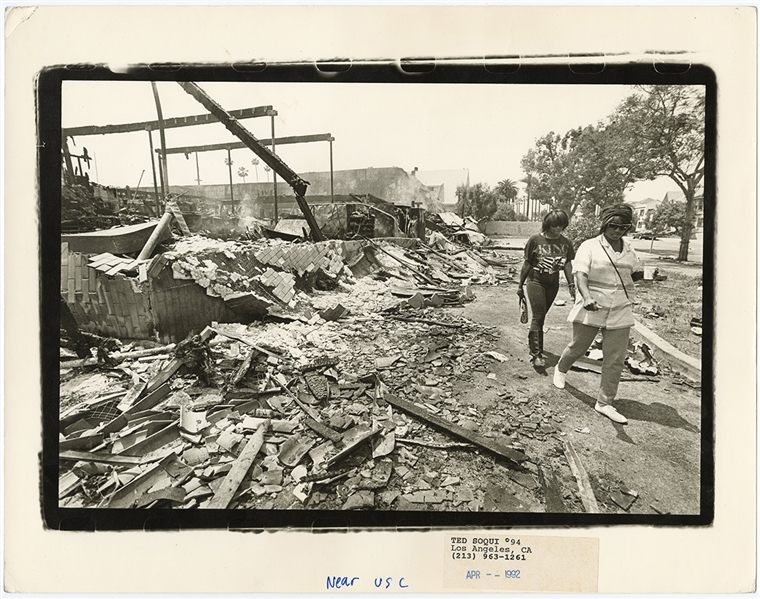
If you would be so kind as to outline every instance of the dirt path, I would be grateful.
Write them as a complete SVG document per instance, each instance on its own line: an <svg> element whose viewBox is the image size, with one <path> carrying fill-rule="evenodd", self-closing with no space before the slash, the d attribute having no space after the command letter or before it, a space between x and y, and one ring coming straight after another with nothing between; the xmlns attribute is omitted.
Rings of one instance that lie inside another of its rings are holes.
<svg viewBox="0 0 760 599"><path fill-rule="evenodd" d="M519 323L514 285L476 288L477 300L460 309L466 317L477 323L496 327L495 350L509 357L508 361L494 364L490 369L497 379L487 378L486 372L475 372L474 385L458 385L457 391L496 419L505 418L505 427L511 427L504 408L511 405L503 395L530 398L530 406L544 406L552 416L551 423L560 433L554 443L522 437L528 454L545 469L551 469L559 480L564 494L574 485L563 452L563 440L570 440L587 472L602 512L622 511L610 500L610 493L624 487L638 492L639 496L630 508L629 513L656 513L653 505L666 514L694 514L699 512L700 484L700 439L701 413L699 390L677 384L674 379L666 375L657 382L621 382L617 406L630 422L626 425L615 424L593 410L600 375L594 373L570 371L565 391L554 388L549 377L559 354L570 337L570 324L565 321L570 305L566 287L560 290L559 299L568 300L568 306L554 306L548 316L545 349L550 353L546 375L536 372L529 363L527 352L527 326ZM564 497L568 511L581 510L576 498Z"/></svg>

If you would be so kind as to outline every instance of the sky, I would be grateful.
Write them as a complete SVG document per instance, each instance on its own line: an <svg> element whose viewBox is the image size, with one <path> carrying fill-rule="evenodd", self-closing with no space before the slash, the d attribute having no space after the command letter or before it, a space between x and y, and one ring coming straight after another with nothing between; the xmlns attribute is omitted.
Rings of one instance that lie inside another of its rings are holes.
<svg viewBox="0 0 760 599"><path fill-rule="evenodd" d="M200 86L226 110L271 105L278 113L274 120L275 137L330 133L333 137L333 165L335 170L396 166L410 172L416 167L422 172L456 170L469 172L470 184L484 183L493 188L502 179L522 180L521 159L538 138L552 131L559 133L601 121L633 90L627 85L545 85L314 83L257 83L201 82ZM64 81L62 97L62 127L114 124L154 120L158 117L150 82ZM95 159L88 170L91 179L108 186L152 186L153 180L147 132L77 137L68 143L72 154L81 154L84 146ZM278 146L277 153L296 173L330 170L329 142ZM165 130L167 147L239 141L220 123ZM175 82L157 82L164 118L204 114L206 110ZM225 151L198 153L198 167L202 184L229 183ZM194 185L197 175L195 156L168 155L169 180L172 185ZM248 171L247 182L272 180L262 163L254 167L250 149L233 150L233 182L243 182L236 172L243 165ZM657 197L678 188L668 179L636 184L626 197L628 201ZM257 139L272 137L272 118L257 118L240 121ZM159 133L154 131L154 147L159 147Z"/></svg>

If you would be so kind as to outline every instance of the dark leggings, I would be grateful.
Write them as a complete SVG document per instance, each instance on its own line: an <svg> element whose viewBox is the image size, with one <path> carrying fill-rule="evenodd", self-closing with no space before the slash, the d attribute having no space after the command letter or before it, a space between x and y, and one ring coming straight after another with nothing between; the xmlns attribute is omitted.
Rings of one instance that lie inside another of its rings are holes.
<svg viewBox="0 0 760 599"><path fill-rule="evenodd" d="M532 317L531 319L529 337L529 346L532 354L534 355L543 351L543 329L546 315L557 295L559 287L559 276L554 281L544 284L528 279L526 283L528 300L530 304Z"/></svg>

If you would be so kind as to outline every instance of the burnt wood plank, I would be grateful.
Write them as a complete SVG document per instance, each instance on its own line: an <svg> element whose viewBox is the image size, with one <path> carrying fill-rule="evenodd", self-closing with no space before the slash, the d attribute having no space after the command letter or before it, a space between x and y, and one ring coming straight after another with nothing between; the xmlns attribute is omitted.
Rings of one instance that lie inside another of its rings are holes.
<svg viewBox="0 0 760 599"><path fill-rule="evenodd" d="M269 429L269 421L265 421L251 437L244 449L234 463L217 492L209 503L207 507L211 509L226 509L251 466L255 457L263 445L265 432Z"/></svg>
<svg viewBox="0 0 760 599"><path fill-rule="evenodd" d="M518 464L529 459L524 453L502 445L492 440L454 424L441 417L435 415L417 405L386 392L384 397L385 401L455 436L462 438L510 461Z"/></svg>

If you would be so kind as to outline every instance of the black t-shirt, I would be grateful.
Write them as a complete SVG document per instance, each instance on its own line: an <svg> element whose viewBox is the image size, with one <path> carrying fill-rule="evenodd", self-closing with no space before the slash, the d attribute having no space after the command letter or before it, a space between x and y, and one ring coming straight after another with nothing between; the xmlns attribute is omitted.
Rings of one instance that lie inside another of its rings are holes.
<svg viewBox="0 0 760 599"><path fill-rule="evenodd" d="M574 258L575 253L571 241L563 236L550 240L546 239L543 234L537 234L530 237L525 247L525 259L532 267L528 278L541 283L553 283L559 280L559 271L564 269L566 263Z"/></svg>

